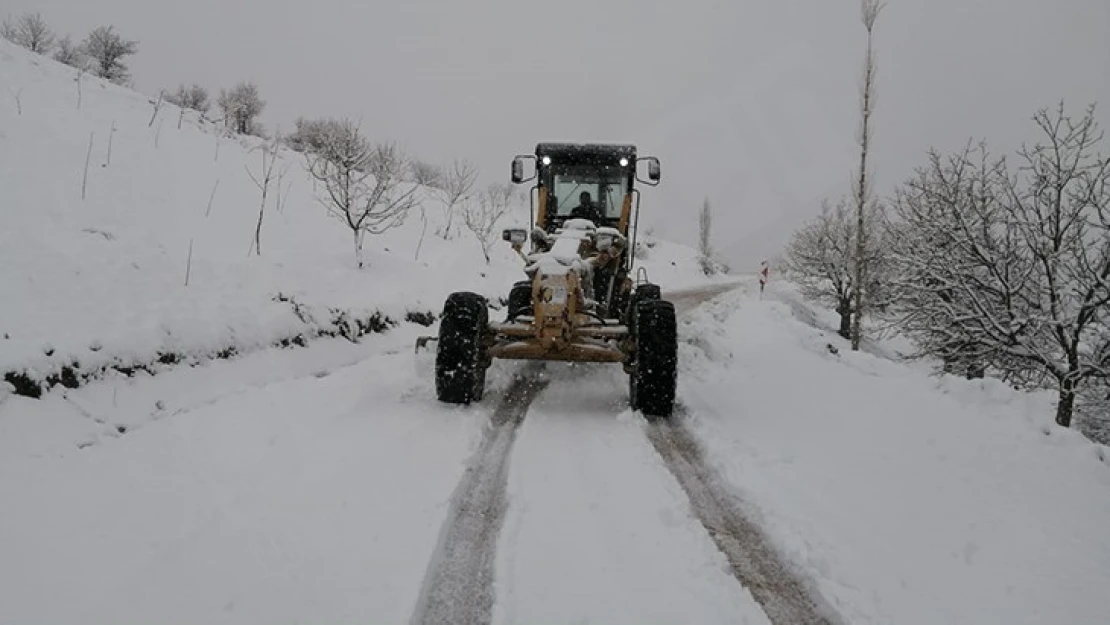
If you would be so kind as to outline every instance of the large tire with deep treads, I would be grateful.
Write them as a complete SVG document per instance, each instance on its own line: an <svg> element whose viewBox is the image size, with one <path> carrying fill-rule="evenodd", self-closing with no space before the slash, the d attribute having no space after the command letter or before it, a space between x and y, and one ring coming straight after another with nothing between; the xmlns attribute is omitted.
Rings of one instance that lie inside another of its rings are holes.
<svg viewBox="0 0 1110 625"><path fill-rule="evenodd" d="M628 318L626 322L629 327L629 331L634 334L636 330L636 312L640 302L649 301L656 301L661 299L661 289L659 285L646 283L638 286L632 293L629 301L627 314Z"/></svg>
<svg viewBox="0 0 1110 625"><path fill-rule="evenodd" d="M488 308L485 298L475 293L459 292L450 295L445 304L438 335L435 370L436 393L439 400L447 403L464 404L482 400L487 372L482 338L488 326Z"/></svg>
<svg viewBox="0 0 1110 625"><path fill-rule="evenodd" d="M642 284L635 290L635 298L638 303L640 301L661 300L661 287L656 284Z"/></svg>
<svg viewBox="0 0 1110 625"><path fill-rule="evenodd" d="M531 316L534 314L533 297L533 285L531 281L521 281L514 284L510 292L508 302L508 312L507 317L510 321L520 316Z"/></svg>
<svg viewBox="0 0 1110 625"><path fill-rule="evenodd" d="M630 405L635 410L639 410L649 419L672 416L677 384L677 322L673 303L661 300L647 300L638 303L634 314L636 330L635 339L635 363L630 378Z"/></svg>

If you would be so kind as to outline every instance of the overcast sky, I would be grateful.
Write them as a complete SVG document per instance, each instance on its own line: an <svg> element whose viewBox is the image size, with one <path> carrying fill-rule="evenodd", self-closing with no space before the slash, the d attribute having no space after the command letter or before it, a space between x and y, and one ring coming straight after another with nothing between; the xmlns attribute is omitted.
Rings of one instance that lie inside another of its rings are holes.
<svg viewBox="0 0 1110 625"><path fill-rule="evenodd" d="M854 144L864 34L857 0L691 0L653 3L643 0L478 0L174 0L5 0L2 12L40 11L56 30L81 39L91 27L109 23L141 45L131 65L137 88L148 93L194 80L216 90L242 79L255 80L268 103L263 121L289 128L297 115L359 117L371 137L396 140L424 159L438 161L467 156L481 165L485 181L507 181L512 155L531 152L538 141L629 141L662 159L664 184L644 192L644 220L671 238L692 242L697 230L697 211L706 196L714 208L715 246L742 270L753 270L761 257L775 254L793 227L819 210L820 197L845 194L857 155ZM1110 3L1106 0L890 0L877 25L878 91L874 156L877 191L884 194L921 162L925 148L957 149L970 137L986 137L998 148L1010 148L1033 136L1029 116L1063 98L1076 111L1097 100L1101 124L1110 127Z"/></svg>

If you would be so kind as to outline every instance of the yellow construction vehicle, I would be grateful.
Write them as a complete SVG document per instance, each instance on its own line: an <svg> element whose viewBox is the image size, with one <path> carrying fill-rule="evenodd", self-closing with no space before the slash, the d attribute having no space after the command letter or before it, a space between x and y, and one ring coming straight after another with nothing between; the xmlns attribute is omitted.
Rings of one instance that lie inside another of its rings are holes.
<svg viewBox="0 0 1110 625"><path fill-rule="evenodd" d="M482 399L487 369L495 358L577 362L620 363L630 378L630 405L650 418L672 415L677 377L677 342L674 304L662 299L659 286L649 283L644 269L634 270L640 194L635 182L656 186L660 181L660 164L656 157L638 157L634 145L539 143L533 155L519 155L512 160L511 180L517 184L537 180L531 190L530 229L505 229L503 237L521 257L527 279L512 285L504 320L490 320L489 304L483 296L468 292L454 292L446 300L437 337L424 337L417 345L436 342L435 383L438 400L450 403L468 403ZM533 162L533 173L525 178L525 163ZM645 164L646 178L639 177L640 164Z"/></svg>

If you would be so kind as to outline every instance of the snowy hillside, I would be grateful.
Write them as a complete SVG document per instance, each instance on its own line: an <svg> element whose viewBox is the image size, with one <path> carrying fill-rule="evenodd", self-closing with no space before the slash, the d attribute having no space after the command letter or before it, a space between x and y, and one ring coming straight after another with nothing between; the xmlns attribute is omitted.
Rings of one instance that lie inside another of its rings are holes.
<svg viewBox="0 0 1110 625"><path fill-rule="evenodd" d="M0 310L0 376L17 372L36 380L62 381L112 365L124 369L165 360L201 358L234 350L240 353L334 328L340 312L368 323L374 316L402 323L408 313L438 312L446 295L453 290L476 290L497 301L522 274L520 261L505 244L494 245L492 263L486 267L478 242L465 229L446 242L434 234L442 222L442 207L430 197L425 200L429 224L417 259L423 223L415 211L400 228L366 238L367 269L356 270L349 230L318 203L302 155L284 149L276 169L287 173L269 192L261 237L261 256L250 255L262 196L249 174L262 177L261 139L222 136L214 125L166 103L155 118L153 99L85 75L78 86L74 70L0 40L0 82L10 91L0 110L0 288L5 304ZM669 286L700 280L692 249L660 242L645 265L656 282ZM503 226L527 225L527 209L521 206ZM491 180L508 181L508 155L504 172L484 172ZM301 305L300 317L290 301L274 301L280 295ZM657 211L648 192L643 209Z"/></svg>

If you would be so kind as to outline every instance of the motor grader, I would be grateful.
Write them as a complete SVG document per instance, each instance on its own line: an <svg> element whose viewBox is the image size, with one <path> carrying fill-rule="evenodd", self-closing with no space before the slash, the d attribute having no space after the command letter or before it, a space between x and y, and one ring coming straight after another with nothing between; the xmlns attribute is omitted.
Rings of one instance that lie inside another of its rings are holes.
<svg viewBox="0 0 1110 625"><path fill-rule="evenodd" d="M494 359L532 360L621 364L628 375L631 407L650 418L671 416L675 399L677 354L675 305L661 298L660 286L650 283L642 267L634 272L640 194L634 182L655 186L660 181L660 164L656 157L638 157L634 145L538 143L534 154L518 155L512 160L511 181L517 185L536 180L530 191L530 229L507 229L501 234L521 258L526 279L514 284L508 295L504 319L491 320L489 301L473 292L453 292L445 302L437 338L425 337L436 342L435 383L438 400L449 403L468 403L482 400L487 369ZM525 177L525 163L533 163L531 176ZM645 163L646 178L641 178L637 170Z"/></svg>

